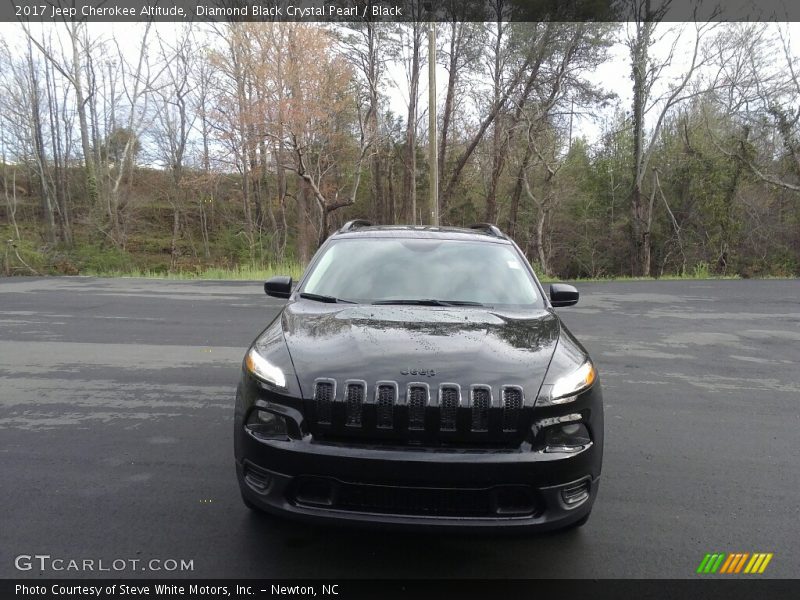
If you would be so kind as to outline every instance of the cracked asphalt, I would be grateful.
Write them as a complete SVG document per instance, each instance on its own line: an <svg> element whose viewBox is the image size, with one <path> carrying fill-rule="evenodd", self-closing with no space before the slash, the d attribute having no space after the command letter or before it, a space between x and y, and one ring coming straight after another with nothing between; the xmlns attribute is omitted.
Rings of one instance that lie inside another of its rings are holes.
<svg viewBox="0 0 800 600"><path fill-rule="evenodd" d="M566 325L583 341L600 369L606 404L606 448L600 493L588 525L574 532L523 537L379 534L372 531L308 526L250 513L240 502L232 454L233 395L245 347L276 313L281 303L264 296L260 282L181 281L77 278L0 279L0 577L170 576L207 578L224 577L487 577L690 578L706 552L774 552L764 577L797 578L800 561L800 284L797 280L685 281L582 283L580 305L558 310ZM110 573L15 569L16 555L45 554L61 559L192 560L192 572L124 570Z"/></svg>

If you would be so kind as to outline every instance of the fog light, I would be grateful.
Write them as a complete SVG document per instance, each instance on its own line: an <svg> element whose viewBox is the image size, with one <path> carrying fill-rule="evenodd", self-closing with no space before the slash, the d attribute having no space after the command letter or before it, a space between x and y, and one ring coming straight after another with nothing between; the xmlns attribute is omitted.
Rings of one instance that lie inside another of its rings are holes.
<svg viewBox="0 0 800 600"><path fill-rule="evenodd" d="M591 440L587 429L583 423L568 423L549 427L545 431L545 452L576 452L582 450Z"/></svg>
<svg viewBox="0 0 800 600"><path fill-rule="evenodd" d="M245 474L244 478L250 487L256 491L263 494L268 490L272 481L272 477L267 473L262 473L249 468Z"/></svg>
<svg viewBox="0 0 800 600"><path fill-rule="evenodd" d="M259 437L269 439L288 439L288 434L286 420L284 417L275 413L265 410L256 409L251 412L246 425L247 429Z"/></svg>
<svg viewBox="0 0 800 600"><path fill-rule="evenodd" d="M561 495L564 502L567 506L575 506L582 503L589 498L590 492L590 480L587 479L576 484L571 485L562 489Z"/></svg>

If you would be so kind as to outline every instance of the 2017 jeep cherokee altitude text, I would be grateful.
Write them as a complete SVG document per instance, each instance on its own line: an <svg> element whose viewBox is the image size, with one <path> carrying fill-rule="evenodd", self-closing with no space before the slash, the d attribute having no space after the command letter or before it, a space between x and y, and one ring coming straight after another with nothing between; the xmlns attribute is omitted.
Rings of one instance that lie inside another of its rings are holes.
<svg viewBox="0 0 800 600"><path fill-rule="evenodd" d="M266 293L289 300L247 351L235 400L235 454L238 479L245 504L277 514L317 521L361 522L404 527L546 530L583 525L589 517L599 484L603 442L603 415L599 374L584 349L562 323L552 307L576 304L579 294L572 286L552 284L549 299L520 249L493 225L470 228L375 226L357 220L349 223L323 243L296 288L289 277L275 277L265 284Z"/></svg>

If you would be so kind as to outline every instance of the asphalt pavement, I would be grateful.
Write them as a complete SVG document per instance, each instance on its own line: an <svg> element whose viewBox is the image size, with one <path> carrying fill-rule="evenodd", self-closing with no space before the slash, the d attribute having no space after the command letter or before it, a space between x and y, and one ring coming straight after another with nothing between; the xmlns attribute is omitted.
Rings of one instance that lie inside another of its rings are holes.
<svg viewBox="0 0 800 600"><path fill-rule="evenodd" d="M0 278L0 577L170 576L207 578L226 577L501 577L626 577L691 578L706 552L774 552L774 557L762 577L798 577L800 558L800 282L793 280L670 281L579 284L580 305L558 310L567 325L588 348L600 370L604 388L606 423L604 468L599 496L589 523L578 531L530 536L494 536L385 534L366 530L310 526L250 513L241 502L235 478L232 445L233 394L245 348L280 309L280 301L266 297L259 282L182 281L78 278ZM50 555L46 569L34 561L29 571L17 556ZM91 560L95 570L71 570L69 560ZM170 572L171 561L191 561L192 570Z"/></svg>

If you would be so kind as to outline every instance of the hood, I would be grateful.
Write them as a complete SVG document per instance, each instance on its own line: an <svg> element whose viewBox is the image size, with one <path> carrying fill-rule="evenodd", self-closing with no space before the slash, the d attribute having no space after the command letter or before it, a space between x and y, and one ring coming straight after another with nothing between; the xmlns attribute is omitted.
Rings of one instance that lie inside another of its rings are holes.
<svg viewBox="0 0 800 600"><path fill-rule="evenodd" d="M559 337L560 324L556 316L548 310L506 312L494 309L402 306L325 304L311 301L300 301L287 304L281 317L285 338L304 398L309 398L313 393L314 380L318 378L352 379L365 380L370 387L377 381L396 381L402 390L407 383L425 381L434 390L440 383L458 383L464 390L475 384L523 386L526 397L535 397L542 383Z"/></svg>

